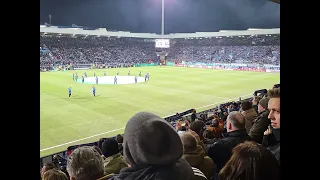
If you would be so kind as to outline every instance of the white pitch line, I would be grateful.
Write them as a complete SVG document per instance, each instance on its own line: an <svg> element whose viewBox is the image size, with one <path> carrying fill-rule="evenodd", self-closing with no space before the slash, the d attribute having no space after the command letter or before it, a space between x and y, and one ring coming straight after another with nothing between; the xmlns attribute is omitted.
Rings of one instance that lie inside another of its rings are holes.
<svg viewBox="0 0 320 180"><path fill-rule="evenodd" d="M113 130L98 134L87 137L72 141L58 145L46 148L40 150L40 152L45 151L59 147L70 144L84 140L88 139L102 135L117 131L124 129L126 128L124 127L122 128L121 128ZM237 100L240 97L245 97L253 94L248 94L246 95L238 96L238 97L230 99L225 99L227 100L217 102L215 103L200 107L194 109L200 109L206 107L213 106L211 105L216 105L221 103L228 102L233 100Z"/></svg>
<svg viewBox="0 0 320 180"><path fill-rule="evenodd" d="M40 150L40 152L48 150L59 147L70 144L76 142L82 141L83 140L90 139L90 138L106 134L117 131L124 129L124 128L125 127L113 130L98 134L94 135L84 138L80 139L65 143L58 145L43 149Z"/></svg>

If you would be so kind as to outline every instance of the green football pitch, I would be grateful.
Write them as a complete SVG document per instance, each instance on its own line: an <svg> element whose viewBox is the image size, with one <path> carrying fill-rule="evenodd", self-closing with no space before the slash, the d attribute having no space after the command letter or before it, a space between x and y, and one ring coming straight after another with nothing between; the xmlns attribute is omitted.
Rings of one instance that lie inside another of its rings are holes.
<svg viewBox="0 0 320 180"><path fill-rule="evenodd" d="M258 89L268 89L280 82L280 75L275 73L271 73L240 71L217 70L209 69L174 67L156 67L140 67L130 68L132 77L136 75L141 71L143 76L146 72L150 73L150 81L133 84L110 85L102 84L95 85L96 89L96 98L92 94L92 84L84 84L73 81L72 74L76 72L81 76L86 71L89 77L92 76L94 71L101 77L106 70L108 76L114 76L119 69L120 75L127 76L129 68L90 70L78 70L63 72L40 72L40 157L64 150L69 146L79 144L91 142L95 141L102 137L109 137L123 132L128 119L136 113L140 111L149 111L163 117L194 108L198 111L205 110L214 107L220 103L251 97L254 91ZM68 87L72 87L72 97L68 98Z"/></svg>

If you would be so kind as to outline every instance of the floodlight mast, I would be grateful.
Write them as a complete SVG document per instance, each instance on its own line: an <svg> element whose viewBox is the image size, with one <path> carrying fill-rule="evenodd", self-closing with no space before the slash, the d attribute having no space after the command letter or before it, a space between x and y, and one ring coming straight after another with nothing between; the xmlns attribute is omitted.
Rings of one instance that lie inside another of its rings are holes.
<svg viewBox="0 0 320 180"><path fill-rule="evenodd" d="M162 13L161 26L161 35L164 35L164 0L162 0Z"/></svg>

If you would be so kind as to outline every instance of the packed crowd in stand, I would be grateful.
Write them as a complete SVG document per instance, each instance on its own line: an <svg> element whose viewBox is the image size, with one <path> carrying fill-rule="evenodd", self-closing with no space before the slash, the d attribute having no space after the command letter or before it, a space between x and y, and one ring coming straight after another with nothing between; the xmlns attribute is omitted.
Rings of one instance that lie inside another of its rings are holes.
<svg viewBox="0 0 320 180"><path fill-rule="evenodd" d="M158 58L157 53L159 49L155 48L155 42L149 39L133 38L96 37L92 36L83 37L71 36L42 35L40 38L40 66L47 66L50 64L58 64L62 65L71 63L75 65L84 64L105 64L108 66L127 65L139 63L158 62ZM160 50L167 52L167 60L192 62L215 63L251 63L279 65L280 61L280 35L262 35L258 36L241 36L209 38L185 39L170 39L170 48Z"/></svg>
<svg viewBox="0 0 320 180"><path fill-rule="evenodd" d="M243 100L238 103L232 103L221 105L218 110L214 110L211 115L205 114L198 115L194 109L189 120L182 116L175 123L169 122L151 112L139 112L128 120L123 135L118 135L114 138L101 138L97 146L80 146L73 150L65 160L67 165L62 166L61 159L44 165L41 170L40 179L47 180L57 179L62 180L70 179L75 180L149 180L153 179L162 180L245 180L280 180L280 89L279 84L266 92L262 91L257 92L251 100Z"/></svg>

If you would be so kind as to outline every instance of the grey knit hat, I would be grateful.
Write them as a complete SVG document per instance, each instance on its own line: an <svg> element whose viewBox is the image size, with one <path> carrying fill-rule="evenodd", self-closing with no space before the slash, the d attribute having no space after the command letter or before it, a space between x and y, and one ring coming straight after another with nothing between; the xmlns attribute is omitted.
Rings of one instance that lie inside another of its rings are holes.
<svg viewBox="0 0 320 180"><path fill-rule="evenodd" d="M148 112L139 112L132 117L127 123L124 134L124 140L123 145L124 151L124 156L128 163L129 163L133 166L164 165L172 164L182 157L183 153L183 149L181 140L174 128L166 121L160 117L152 113Z"/></svg>

